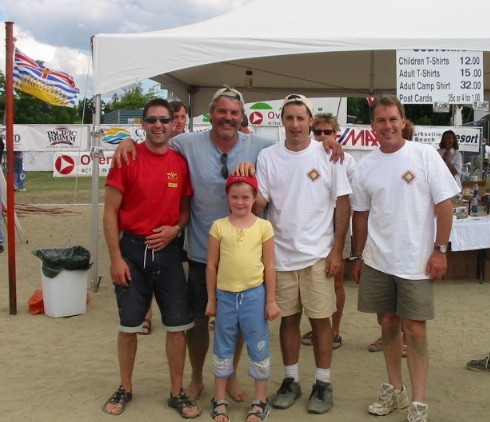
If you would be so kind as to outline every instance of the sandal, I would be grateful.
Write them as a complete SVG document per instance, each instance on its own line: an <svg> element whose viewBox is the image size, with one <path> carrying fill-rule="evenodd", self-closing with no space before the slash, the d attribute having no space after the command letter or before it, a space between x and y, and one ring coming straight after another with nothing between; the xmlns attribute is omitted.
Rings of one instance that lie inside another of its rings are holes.
<svg viewBox="0 0 490 422"><path fill-rule="evenodd" d="M152 330L152 321L148 319L144 319L144 321L141 329L138 333L138 334L143 335L150 335Z"/></svg>
<svg viewBox="0 0 490 422"><path fill-rule="evenodd" d="M271 403L267 398L265 403L259 400L256 400L252 401L251 405L251 409L248 411L246 421L248 421L249 417L253 416L257 417L262 421L264 421L269 415L271 411ZM262 410L255 409L253 409L257 407L258 407Z"/></svg>
<svg viewBox="0 0 490 422"><path fill-rule="evenodd" d="M189 398L182 388L177 396L172 396L171 393L167 401L168 407L175 408L180 415L181 416L186 419L192 419L196 418L201 415L201 410L195 402ZM185 413L185 409L191 408L196 407L199 411L194 415L189 415Z"/></svg>
<svg viewBox="0 0 490 422"><path fill-rule="evenodd" d="M382 337L379 337L379 338L369 345L368 348L369 352L379 352L383 350L383 341Z"/></svg>
<svg viewBox="0 0 490 422"><path fill-rule="evenodd" d="M226 400L215 400L213 397L211 400L212 411L211 409L211 416L215 421L217 417L222 416L226 418L228 422L230 422L230 418L227 412L228 401ZM226 409L222 410L217 410L217 407L221 406L224 405Z"/></svg>
<svg viewBox="0 0 490 422"><path fill-rule="evenodd" d="M313 344L312 340L313 336L313 335L312 331L310 331L308 332L302 336L301 340L301 344L308 346L312 346Z"/></svg>
<svg viewBox="0 0 490 422"><path fill-rule="evenodd" d="M121 384L116 391L105 403L102 409L105 413L113 415L119 415L123 413L125 409L126 405L132 398L132 393L125 390ZM109 412L107 409L108 404L120 405L120 411L116 413Z"/></svg>
<svg viewBox="0 0 490 422"><path fill-rule="evenodd" d="M342 345L342 337L338 334L333 334L333 342L332 347L334 350L340 348Z"/></svg>

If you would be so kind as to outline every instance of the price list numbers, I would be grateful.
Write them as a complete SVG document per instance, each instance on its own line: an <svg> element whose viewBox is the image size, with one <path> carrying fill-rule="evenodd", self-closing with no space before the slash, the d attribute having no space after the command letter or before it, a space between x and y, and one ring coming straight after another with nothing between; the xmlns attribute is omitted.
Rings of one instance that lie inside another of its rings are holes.
<svg viewBox="0 0 490 422"><path fill-rule="evenodd" d="M468 104L483 100L483 56L481 52L450 50L397 50L397 95L401 102L407 104L432 104L437 102L455 104Z"/></svg>

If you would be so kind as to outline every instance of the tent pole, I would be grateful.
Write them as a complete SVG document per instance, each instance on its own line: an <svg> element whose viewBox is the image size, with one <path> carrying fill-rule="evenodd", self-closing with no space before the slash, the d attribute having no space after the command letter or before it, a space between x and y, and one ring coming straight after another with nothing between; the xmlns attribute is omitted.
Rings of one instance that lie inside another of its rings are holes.
<svg viewBox="0 0 490 422"><path fill-rule="evenodd" d="M100 281L98 273L98 247L99 205L99 158L101 150L100 149L100 137L97 131L100 122L101 98L100 94L95 96L94 107L95 107L93 119L93 123L91 133L91 149L90 149L92 160L92 179L91 199L92 207L91 242L92 256L91 279L91 285L92 291L97 292L99 287Z"/></svg>
<svg viewBox="0 0 490 422"><path fill-rule="evenodd" d="M375 55L375 51L373 50L371 50L370 55L370 75L369 90L369 94L370 96L374 95L374 69Z"/></svg>
<svg viewBox="0 0 490 422"><path fill-rule="evenodd" d="M5 115L6 137L7 175L7 190L6 194L7 201L5 205L7 206L7 225L8 261L9 291L9 315L17 315L17 289L16 266L15 219L14 176L14 110L13 77L14 40L13 31L13 22L5 22L6 34L5 33L6 54L5 93Z"/></svg>
<svg viewBox="0 0 490 422"><path fill-rule="evenodd" d="M196 90L197 89L190 87L187 92L188 93L188 97L187 104L188 102L189 120L189 131L193 133L194 126L193 122L194 112L194 94Z"/></svg>

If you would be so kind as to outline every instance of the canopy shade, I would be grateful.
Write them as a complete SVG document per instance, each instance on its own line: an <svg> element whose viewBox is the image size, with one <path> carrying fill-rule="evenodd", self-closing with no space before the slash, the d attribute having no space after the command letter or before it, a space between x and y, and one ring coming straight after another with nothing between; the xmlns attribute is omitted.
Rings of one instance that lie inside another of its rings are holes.
<svg viewBox="0 0 490 422"><path fill-rule="evenodd" d="M461 9L444 0L414 0L408 3L390 0L367 1L363 0L306 0L299 2L292 0L257 0L231 12L203 22L172 29L138 34L98 34L93 37L94 94L102 94L148 78L160 83L186 102L192 94L192 116L198 115L207 110L212 93L225 83L242 91L247 102L281 98L290 93L297 92L313 97L336 96L361 96L396 92L396 50L409 49L439 49L484 51L485 100L490 97L490 27L488 23L490 4L489 0L474 0ZM253 88L246 88L246 70L253 70Z"/></svg>

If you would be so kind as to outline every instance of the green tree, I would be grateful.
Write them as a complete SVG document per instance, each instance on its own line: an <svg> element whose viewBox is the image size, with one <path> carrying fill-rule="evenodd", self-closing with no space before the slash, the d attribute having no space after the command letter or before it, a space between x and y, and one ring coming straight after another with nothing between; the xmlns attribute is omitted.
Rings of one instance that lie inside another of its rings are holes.
<svg viewBox="0 0 490 422"><path fill-rule="evenodd" d="M120 97L116 94L113 95L112 100L108 103L106 109L103 111L111 111L115 110L126 109L133 110L142 109L148 101L157 97L157 91L154 87L149 89L146 93L144 92L141 84L137 83L123 90L124 92Z"/></svg>

